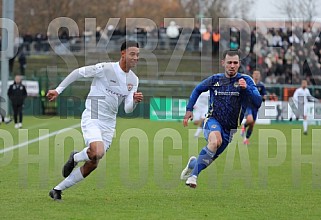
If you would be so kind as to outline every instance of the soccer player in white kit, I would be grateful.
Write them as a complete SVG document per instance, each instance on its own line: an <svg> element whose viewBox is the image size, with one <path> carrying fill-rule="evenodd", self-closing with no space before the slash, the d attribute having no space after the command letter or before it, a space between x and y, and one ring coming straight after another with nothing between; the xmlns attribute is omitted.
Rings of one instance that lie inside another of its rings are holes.
<svg viewBox="0 0 321 220"><path fill-rule="evenodd" d="M105 62L79 68L71 72L60 84L56 89L48 91L47 96L50 102L55 100L69 84L82 77L93 77L90 91L86 99L85 108L81 118L81 127L86 147L81 152L71 152L69 159L64 166L62 172L65 179L52 189L49 193L50 197L56 200L61 200L61 192L79 182L89 175L98 165L99 160L103 157L105 153L111 145L116 123L116 117L119 105L124 101L124 109L126 113L132 113L137 104L143 100L143 94L137 91L139 80L131 68L135 67L139 58L139 46L137 42L133 41L126 41L121 46L121 57L119 62ZM84 165L75 169L77 163L84 161Z"/></svg>
<svg viewBox="0 0 321 220"><path fill-rule="evenodd" d="M203 122L206 116L206 114L208 111L209 93L209 91L208 91L201 93L201 94L198 98L194 106L193 113L193 121L194 125L197 125L198 127L194 135L195 138L197 138L202 131L203 130L202 128Z"/></svg>
<svg viewBox="0 0 321 220"><path fill-rule="evenodd" d="M317 101L317 99L315 97L311 96L309 89L307 87L307 80L302 80L301 85L301 87L295 90L294 94L292 99L297 109L297 110L295 113L292 109L292 115L290 119L291 120L292 120L292 116L294 116L298 119L301 116L303 116L303 130L305 135L307 135L308 128L307 115L307 105L308 101Z"/></svg>

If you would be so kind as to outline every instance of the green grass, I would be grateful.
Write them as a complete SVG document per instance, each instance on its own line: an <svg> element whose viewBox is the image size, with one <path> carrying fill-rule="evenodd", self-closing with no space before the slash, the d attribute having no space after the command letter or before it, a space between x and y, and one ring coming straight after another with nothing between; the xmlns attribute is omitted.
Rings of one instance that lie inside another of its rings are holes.
<svg viewBox="0 0 321 220"><path fill-rule="evenodd" d="M0 219L7 219L209 219L320 219L321 213L320 203L321 195L321 152L320 147L321 131L319 127L309 126L309 136L301 136L301 125L280 124L272 125L257 125L251 139L251 144L247 147L242 144L240 135L236 134L232 143L222 155L207 169L200 175L197 188L193 190L189 189L179 179L180 173L191 154L196 154L206 143L203 138L193 139L194 126L190 125L187 129L177 122L153 122L146 119L126 119L118 118L116 136L110 149L101 162L99 168L84 181L64 192L62 202L53 202L48 195L49 190L61 181L61 167L73 148L81 150L83 146L82 136L79 128L65 132L0 155ZM36 138L41 135L57 131L79 123L80 119L39 118L25 117L23 130L18 131L13 128L13 124L0 126L0 150L19 143ZM303 161L301 166L299 160Z"/></svg>

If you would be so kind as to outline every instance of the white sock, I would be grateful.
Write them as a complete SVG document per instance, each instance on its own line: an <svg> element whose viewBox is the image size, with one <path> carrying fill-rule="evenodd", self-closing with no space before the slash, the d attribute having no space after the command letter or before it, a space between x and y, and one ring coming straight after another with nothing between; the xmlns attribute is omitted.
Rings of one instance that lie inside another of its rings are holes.
<svg viewBox="0 0 321 220"><path fill-rule="evenodd" d="M79 167L75 169L71 174L55 187L54 188L54 189L59 190L64 190L74 185L84 179L84 178L80 170L80 167Z"/></svg>
<svg viewBox="0 0 321 220"><path fill-rule="evenodd" d="M202 131L202 127L198 127L197 130L194 135L196 137L200 136L199 135Z"/></svg>
<svg viewBox="0 0 321 220"><path fill-rule="evenodd" d="M304 132L307 132L308 128L308 124L307 120L303 120L303 126Z"/></svg>
<svg viewBox="0 0 321 220"><path fill-rule="evenodd" d="M80 152L75 154L74 157L74 161L77 162L88 161L90 160L88 156L87 151L89 147L84 148L81 152L80 150Z"/></svg>

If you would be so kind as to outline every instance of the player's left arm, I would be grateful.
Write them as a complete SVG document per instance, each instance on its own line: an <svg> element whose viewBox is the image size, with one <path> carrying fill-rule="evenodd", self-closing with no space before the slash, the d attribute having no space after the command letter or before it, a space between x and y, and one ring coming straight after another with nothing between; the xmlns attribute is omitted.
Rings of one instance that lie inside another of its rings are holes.
<svg viewBox="0 0 321 220"><path fill-rule="evenodd" d="M262 101L262 97L259 92L254 82L250 77L246 76L244 76L243 79L244 80L240 79L241 81L245 80L242 83L239 81L241 88L244 89L249 101L252 105L253 106L257 108L260 108Z"/></svg>
<svg viewBox="0 0 321 220"><path fill-rule="evenodd" d="M261 94L263 103L266 99L267 97L266 89L264 84L262 84L261 89L262 87Z"/></svg>
<svg viewBox="0 0 321 220"><path fill-rule="evenodd" d="M319 99L318 99L311 95L311 94L309 90L310 89L307 89L308 93L307 91L308 95L307 93L307 98L309 102L320 102Z"/></svg>
<svg viewBox="0 0 321 220"><path fill-rule="evenodd" d="M27 96L27 91L25 86L23 84L23 98L24 100Z"/></svg>
<svg viewBox="0 0 321 220"><path fill-rule="evenodd" d="M135 86L133 87L133 91L128 95L126 97L124 101L124 109L125 113L129 113L133 112L137 105L139 103L143 100L143 96L142 92L138 92L137 90L138 86L138 78L137 81L137 86Z"/></svg>
<svg viewBox="0 0 321 220"><path fill-rule="evenodd" d="M212 80L212 76L204 80L199 84L195 87L191 94L188 102L186 108L187 111L193 111L193 108L198 99L201 94L202 93L208 91L210 87Z"/></svg>

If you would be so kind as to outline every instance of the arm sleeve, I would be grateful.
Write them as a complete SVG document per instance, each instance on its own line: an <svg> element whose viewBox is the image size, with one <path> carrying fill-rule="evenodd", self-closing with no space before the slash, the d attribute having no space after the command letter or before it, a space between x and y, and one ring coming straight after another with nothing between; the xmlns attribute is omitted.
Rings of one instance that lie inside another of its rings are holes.
<svg viewBox="0 0 321 220"><path fill-rule="evenodd" d="M23 98L25 99L27 97L27 93L26 88L27 87L23 86Z"/></svg>
<svg viewBox="0 0 321 220"><path fill-rule="evenodd" d="M10 84L10 86L7 93L8 97L11 98L12 92L12 86Z"/></svg>
<svg viewBox="0 0 321 220"><path fill-rule="evenodd" d="M91 77L102 77L103 73L103 64L99 63L99 64L88 66L83 67L73 70L59 85L56 89L56 92L57 90L58 94L61 94L65 88L73 82L79 79L79 78L86 77L86 78Z"/></svg>
<svg viewBox="0 0 321 220"><path fill-rule="evenodd" d="M265 86L263 84L262 89L262 96L266 96L267 95Z"/></svg>
<svg viewBox="0 0 321 220"><path fill-rule="evenodd" d="M308 89L307 92L308 90L308 94L307 98L309 102L317 102L318 100L318 99L311 95L310 91Z"/></svg>
<svg viewBox="0 0 321 220"><path fill-rule="evenodd" d="M253 81L250 77L245 77L246 83L247 83L246 94L251 105L257 108L260 108L262 101L262 97L259 92Z"/></svg>
<svg viewBox="0 0 321 220"><path fill-rule="evenodd" d="M197 100L201 93L209 90L211 84L212 78L212 76L203 81L198 85L196 86L192 92L188 103L186 107L186 111L193 111L193 108Z"/></svg>
<svg viewBox="0 0 321 220"><path fill-rule="evenodd" d="M299 90L295 90L295 91L292 98L293 101L297 106L298 102L298 92L297 91Z"/></svg>
<svg viewBox="0 0 321 220"><path fill-rule="evenodd" d="M133 112L137 105L137 103L135 103L133 98L134 92L136 92L138 88L138 77L137 80L137 86L134 86L132 91L127 95L124 101L124 109L125 113L128 113L126 114Z"/></svg>

